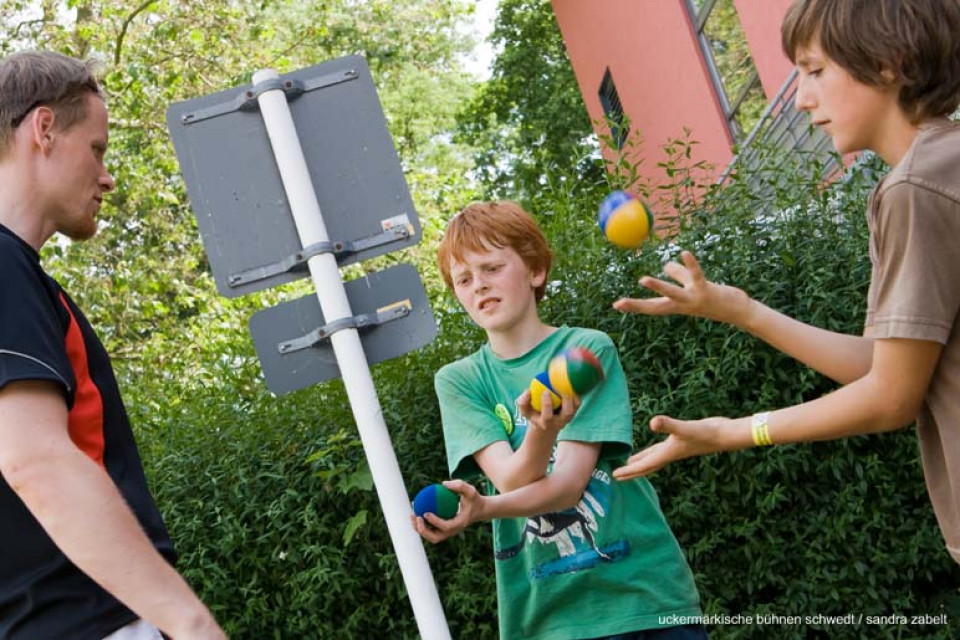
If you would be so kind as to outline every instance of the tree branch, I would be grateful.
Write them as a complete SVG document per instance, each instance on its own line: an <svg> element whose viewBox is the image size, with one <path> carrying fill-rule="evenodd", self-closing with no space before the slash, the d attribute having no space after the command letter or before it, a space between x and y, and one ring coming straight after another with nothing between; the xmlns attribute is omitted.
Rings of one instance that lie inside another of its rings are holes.
<svg viewBox="0 0 960 640"><path fill-rule="evenodd" d="M114 65L120 66L123 42L130 25L135 18L158 0L145 0L141 4L128 15L122 24L120 32L117 38L115 46Z"/></svg>

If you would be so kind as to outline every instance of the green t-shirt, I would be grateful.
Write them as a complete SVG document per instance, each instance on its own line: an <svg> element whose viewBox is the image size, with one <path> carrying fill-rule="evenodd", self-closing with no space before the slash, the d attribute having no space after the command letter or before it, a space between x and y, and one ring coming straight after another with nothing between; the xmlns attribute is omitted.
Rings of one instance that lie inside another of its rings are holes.
<svg viewBox="0 0 960 640"><path fill-rule="evenodd" d="M646 478L620 482L612 478L612 470L623 463L632 446L632 415L625 377L612 341L605 333L587 329L561 327L529 352L509 361L495 356L487 344L470 356L443 367L435 377L451 476L472 480L482 474L472 454L496 441L507 440L515 451L526 433L527 423L515 403L535 375L546 370L550 359L568 347L581 346L590 349L602 362L606 379L584 397L575 418L560 432L559 439L603 443L597 466L577 508L536 517L502 519L493 521L494 545L501 639L577 640L670 626L667 615L700 616L699 598L690 569L660 509L656 493ZM487 481L487 492L496 491Z"/></svg>

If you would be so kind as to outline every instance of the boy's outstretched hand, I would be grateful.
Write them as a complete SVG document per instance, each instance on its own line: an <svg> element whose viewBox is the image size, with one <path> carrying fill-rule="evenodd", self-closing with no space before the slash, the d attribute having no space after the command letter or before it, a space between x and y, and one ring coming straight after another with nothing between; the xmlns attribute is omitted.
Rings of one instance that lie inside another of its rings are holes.
<svg viewBox="0 0 960 640"><path fill-rule="evenodd" d="M751 443L749 424L740 424L742 420L733 420L721 417L712 417L699 420L684 421L664 416L655 416L650 423L651 431L669 435L666 439L642 450L627 459L627 464L613 471L614 477L621 481L643 476L657 471L671 462L705 454L748 447Z"/></svg>
<svg viewBox="0 0 960 640"><path fill-rule="evenodd" d="M648 276L642 277L639 282L643 287L660 294L659 298L621 298L612 305L617 311L653 315L681 314L700 317L743 326L750 311L751 299L740 289L707 280L699 263L691 252L683 250L681 257L683 264L672 262L665 265L664 273L680 285Z"/></svg>
<svg viewBox="0 0 960 640"><path fill-rule="evenodd" d="M415 530L425 539L434 544L441 542L460 533L473 523L481 518L482 503L484 498L474 486L462 480L456 479L444 481L442 485L458 494L460 498L458 512L454 518L445 520L433 513L427 513L421 518L411 513L411 521Z"/></svg>

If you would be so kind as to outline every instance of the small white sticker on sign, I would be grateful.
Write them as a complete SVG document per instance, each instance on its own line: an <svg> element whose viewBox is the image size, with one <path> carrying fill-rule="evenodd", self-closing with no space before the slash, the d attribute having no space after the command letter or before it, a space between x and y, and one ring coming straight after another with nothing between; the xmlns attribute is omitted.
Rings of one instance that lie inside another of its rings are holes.
<svg viewBox="0 0 960 640"><path fill-rule="evenodd" d="M409 219L406 213L403 213L381 221L381 227L383 231L388 231L395 228L410 225Z"/></svg>

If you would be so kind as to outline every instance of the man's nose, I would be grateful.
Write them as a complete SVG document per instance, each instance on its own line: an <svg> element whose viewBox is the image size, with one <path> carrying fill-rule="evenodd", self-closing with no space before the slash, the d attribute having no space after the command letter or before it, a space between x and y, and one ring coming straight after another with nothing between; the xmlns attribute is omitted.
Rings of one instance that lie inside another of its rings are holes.
<svg viewBox="0 0 960 640"><path fill-rule="evenodd" d="M114 179L108 171L104 171L100 178L99 183L104 192L109 192L115 189L116 184Z"/></svg>

